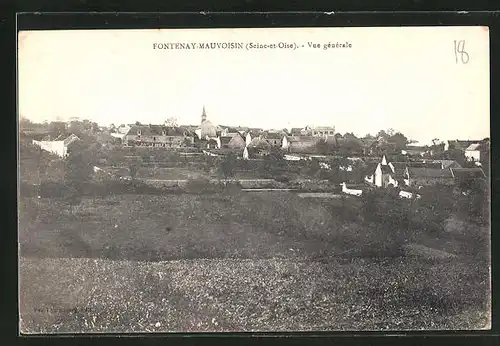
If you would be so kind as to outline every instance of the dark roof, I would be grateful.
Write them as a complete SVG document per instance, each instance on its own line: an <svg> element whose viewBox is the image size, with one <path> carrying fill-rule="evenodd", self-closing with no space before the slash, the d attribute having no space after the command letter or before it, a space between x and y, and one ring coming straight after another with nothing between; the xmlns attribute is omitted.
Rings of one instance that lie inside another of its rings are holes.
<svg viewBox="0 0 500 346"><path fill-rule="evenodd" d="M225 145L227 144L232 140L233 136L221 136L220 139L221 145Z"/></svg>
<svg viewBox="0 0 500 346"><path fill-rule="evenodd" d="M381 165L381 170L383 174L391 174L393 173L392 170L389 165Z"/></svg>
<svg viewBox="0 0 500 346"><path fill-rule="evenodd" d="M266 141L266 140L256 137L258 138L254 138L249 145L249 147L260 148L269 148L270 146L269 142Z"/></svg>
<svg viewBox="0 0 500 346"><path fill-rule="evenodd" d="M424 146L414 146L408 145L410 146L406 146L406 148L402 150L410 150L427 151L428 149L428 147Z"/></svg>
<svg viewBox="0 0 500 346"><path fill-rule="evenodd" d="M442 169L442 164L439 162L409 162L408 165L409 167L418 168L425 168L438 169Z"/></svg>
<svg viewBox="0 0 500 346"><path fill-rule="evenodd" d="M183 136L186 130L178 127L169 127L161 125L132 125L130 129L127 134L135 135L139 131L141 131L141 135L148 136L152 136L156 135L158 136L162 136L164 131L166 136Z"/></svg>
<svg viewBox="0 0 500 346"><path fill-rule="evenodd" d="M461 149L464 150L472 144L475 143L479 143L482 141L478 140L449 140L448 142L449 146L451 146L457 149Z"/></svg>
<svg viewBox="0 0 500 346"><path fill-rule="evenodd" d="M442 165L444 169L449 168L462 168L460 164L457 162L453 160L434 160L434 162L438 162L443 164Z"/></svg>
<svg viewBox="0 0 500 346"><path fill-rule="evenodd" d="M391 162L391 163L394 167L396 169L405 169L408 165L408 163L406 162Z"/></svg>
<svg viewBox="0 0 500 346"><path fill-rule="evenodd" d="M423 168L412 167L408 167L410 178L420 177L423 178L451 178L453 177L451 171L448 169Z"/></svg>
<svg viewBox="0 0 500 346"><path fill-rule="evenodd" d="M465 180L476 179L485 178L486 176L484 172L481 168L451 168L451 172L452 172L454 177L461 180Z"/></svg>
<svg viewBox="0 0 500 346"><path fill-rule="evenodd" d="M402 178L405 174L406 168L395 168L395 172L394 173L395 177Z"/></svg>
<svg viewBox="0 0 500 346"><path fill-rule="evenodd" d="M365 167L363 171L364 171L364 175L370 176L370 175L374 174L376 169L378 165L378 163L376 162L369 162L363 167Z"/></svg>
<svg viewBox="0 0 500 346"><path fill-rule="evenodd" d="M308 136L293 136L290 138L290 142L314 142L318 141L319 138L318 137Z"/></svg>
<svg viewBox="0 0 500 346"><path fill-rule="evenodd" d="M281 133L269 132L264 136L268 139L280 139L285 135Z"/></svg>

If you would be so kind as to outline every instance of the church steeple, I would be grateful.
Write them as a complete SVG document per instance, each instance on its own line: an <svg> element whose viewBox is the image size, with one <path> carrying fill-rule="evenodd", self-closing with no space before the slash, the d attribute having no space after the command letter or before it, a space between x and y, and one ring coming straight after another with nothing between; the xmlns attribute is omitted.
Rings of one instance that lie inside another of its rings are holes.
<svg viewBox="0 0 500 346"><path fill-rule="evenodd" d="M203 106L203 109L201 117L201 123L205 122L207 118L206 112L205 110L205 106Z"/></svg>

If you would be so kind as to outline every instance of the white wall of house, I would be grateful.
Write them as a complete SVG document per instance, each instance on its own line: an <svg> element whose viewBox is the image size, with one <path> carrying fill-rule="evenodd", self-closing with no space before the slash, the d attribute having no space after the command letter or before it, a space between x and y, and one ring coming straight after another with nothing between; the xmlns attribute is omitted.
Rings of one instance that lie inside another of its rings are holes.
<svg viewBox="0 0 500 346"><path fill-rule="evenodd" d="M42 148L42 149L55 154L59 156L60 157L65 157L67 153L67 147L64 143L64 141L37 141L33 140L33 144L37 145Z"/></svg>
<svg viewBox="0 0 500 346"><path fill-rule="evenodd" d="M124 135L128 133L131 127L127 125L123 126L121 126L117 128L117 132Z"/></svg>
<svg viewBox="0 0 500 346"><path fill-rule="evenodd" d="M289 144L288 140L286 136L283 136L282 141L282 148L284 149L288 149L289 145Z"/></svg>
<svg viewBox="0 0 500 346"><path fill-rule="evenodd" d="M465 153L465 157L470 161L480 161L480 151L478 150L466 150Z"/></svg>
<svg viewBox="0 0 500 346"><path fill-rule="evenodd" d="M251 135L249 134L251 133L247 133L245 137L245 145L247 146L251 143L252 139Z"/></svg>
<svg viewBox="0 0 500 346"><path fill-rule="evenodd" d="M201 134L201 128L199 128L195 130L195 134L197 135L199 139L202 139Z"/></svg>
<svg viewBox="0 0 500 346"><path fill-rule="evenodd" d="M374 184L378 187L382 187L383 183L382 178L382 172L381 165L380 162L377 166L377 167L374 174Z"/></svg>
<svg viewBox="0 0 500 346"><path fill-rule="evenodd" d="M247 147L245 146L244 150L243 151L243 159L248 160L249 156Z"/></svg>

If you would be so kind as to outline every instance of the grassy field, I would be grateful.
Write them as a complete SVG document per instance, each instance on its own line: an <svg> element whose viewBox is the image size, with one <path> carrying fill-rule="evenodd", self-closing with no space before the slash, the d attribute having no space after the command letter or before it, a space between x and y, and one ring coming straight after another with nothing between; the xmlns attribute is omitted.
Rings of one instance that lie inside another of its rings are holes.
<svg viewBox="0 0 500 346"><path fill-rule="evenodd" d="M359 205L350 201L303 199L292 193L246 193L232 191L215 195L175 195L153 196L130 195L86 200L71 215L66 205L55 199L21 199L20 229L21 257L20 262L22 331L27 333L157 331L238 331L275 330L480 329L489 327L489 278L488 263L465 251L468 237L432 237L423 233L414 234L408 241L432 246L456 255L452 260L439 260L397 252L383 253L385 248L393 249L402 245L385 230L360 224Z"/></svg>

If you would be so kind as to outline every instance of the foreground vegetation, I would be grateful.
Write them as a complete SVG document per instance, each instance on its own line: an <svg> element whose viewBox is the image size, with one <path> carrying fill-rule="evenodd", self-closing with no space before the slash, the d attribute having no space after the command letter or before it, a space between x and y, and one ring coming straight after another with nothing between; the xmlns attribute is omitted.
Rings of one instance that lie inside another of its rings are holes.
<svg viewBox="0 0 500 346"><path fill-rule="evenodd" d="M273 154L258 162L237 161L233 155L217 160L205 156L185 163L174 157L165 157L167 167L158 167L145 152L127 153L78 143L67 160L61 160L25 143L21 148L21 190L19 222L22 332L66 332L283 330L480 329L489 327L489 192L484 182L458 189L443 187L419 190L421 200L398 199L397 190L382 190L364 193L362 198L306 199L291 193L244 193L237 185L209 186L202 179L240 177L244 171L250 177L275 177L286 184L299 176L339 183L350 177L355 182L362 180L363 167L356 167L348 174L338 168L348 163L345 158L332 160L332 171L321 170L317 161L289 163ZM125 182L96 174L92 167L102 159L112 166L114 159L124 164L132 180ZM133 178L157 178L160 171L168 179L192 179L185 189L167 190L140 183ZM38 190L29 192L31 184L38 184ZM100 157L106 150L114 155Z"/></svg>
<svg viewBox="0 0 500 346"><path fill-rule="evenodd" d="M26 332L72 332L175 331L284 330L469 329L486 328L489 322L489 263L487 238L478 235L490 233L488 229L453 215L445 220L437 230L399 229L374 218L365 220L364 201L355 199L307 200L290 193L245 193L233 189L210 194L130 195L86 198L70 212L61 198L22 198L20 223L22 306L22 330ZM424 254L406 253L404 249L410 243L422 244L455 255L449 259L438 259Z"/></svg>
<svg viewBox="0 0 500 346"><path fill-rule="evenodd" d="M221 259L159 262L139 262L84 259L23 259L21 263L21 302L22 331L47 333L62 332L135 332L162 331L171 332L339 330L393 330L474 329L489 328L489 318L487 298L488 283L485 279L485 267L473 270L473 264L461 261L433 264L412 258L389 259L382 262L368 262L362 259L355 259L347 263L333 260L328 263L297 259L276 258L272 259L248 260Z"/></svg>

